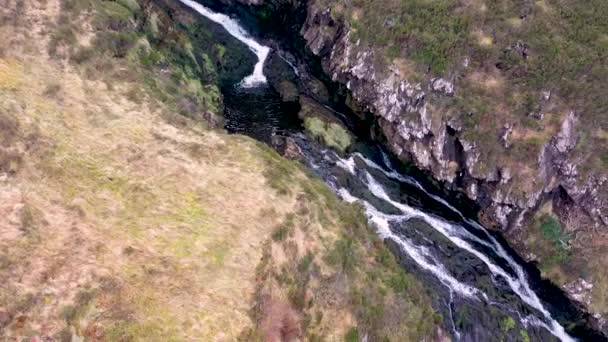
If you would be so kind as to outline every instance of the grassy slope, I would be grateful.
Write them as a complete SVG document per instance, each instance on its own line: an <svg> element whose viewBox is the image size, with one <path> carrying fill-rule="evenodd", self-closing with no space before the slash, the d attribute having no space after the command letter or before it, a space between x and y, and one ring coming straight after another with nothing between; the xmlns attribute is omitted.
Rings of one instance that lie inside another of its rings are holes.
<svg viewBox="0 0 608 342"><path fill-rule="evenodd" d="M334 16L343 20L351 27L354 41L361 39L361 46L374 48L377 67L386 70L389 65L396 67L409 79L423 80L438 76L455 78L456 96L439 101L433 115L445 118L458 118L463 124L465 138L476 141L482 150L482 161L485 167L505 166L517 171L513 175L517 185L513 193L524 193L538 186L533 182L539 170L529 161L537 159L541 149L558 131L561 123L569 111L575 110L580 118L577 130L580 138L573 154L582 177L592 174L605 175L608 168L608 103L605 95L608 90L608 2L601 0L580 1L560 0L520 1L446 0L318 0L330 7ZM555 231L574 247L566 249L556 236L545 229L546 212L541 212L518 240L524 242L524 249L534 254L544 272L559 284L566 284L582 276L596 285L591 292L593 312L608 313L607 284L603 269L608 255L606 234L589 228L584 235L569 236L558 227ZM506 123L515 125L509 139L513 146L505 150L499 138ZM543 121L529 117L529 112L544 112ZM551 91L550 101L541 101L542 91ZM523 56L518 46L526 46L527 57Z"/></svg>
<svg viewBox="0 0 608 342"><path fill-rule="evenodd" d="M145 15L130 1L120 1L134 10L116 8L117 2L20 2L1 9L0 50L0 212L5 219L0 221L0 279L8 280L0 283L0 336L8 339L37 336L69 340L73 334L93 340L140 340L144 341L253 339L297 335L337 340L364 334L401 340L434 335L437 320L423 287L399 268L390 253L365 225L360 209L341 202L318 180L311 178L297 163L285 161L268 148L245 137L227 135L174 113L188 107L191 113L217 113L219 104L213 82L186 87L196 75L187 76L190 63L176 63L172 54L152 44L147 53L135 58L149 39L131 26ZM163 14L140 3L147 19ZM107 28L98 32L99 19ZM190 98L190 104L179 103L182 98ZM71 17L70 26L64 25L66 16ZM162 56L148 64L151 55ZM187 37L183 36L182 46L188 46Z"/></svg>

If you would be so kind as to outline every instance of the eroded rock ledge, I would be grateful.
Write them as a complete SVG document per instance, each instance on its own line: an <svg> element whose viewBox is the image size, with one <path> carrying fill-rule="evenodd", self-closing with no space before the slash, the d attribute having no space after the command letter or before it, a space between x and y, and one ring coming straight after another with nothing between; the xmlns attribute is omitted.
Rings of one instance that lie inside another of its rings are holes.
<svg viewBox="0 0 608 342"><path fill-rule="evenodd" d="M443 108L435 102L441 102L441 98L453 96L458 90L448 78L431 78L416 82L406 79L400 70L398 61L386 69L374 67L374 50L362 46L351 38L351 33L345 24L334 19L329 9L322 7L315 0L308 3L308 15L301 32L311 52L322 58L324 68L333 80L345 84L359 103L377 116L381 128L393 152L404 159L413 161L419 168L429 171L437 179L445 182L449 187L462 189L472 200L478 201L483 209L481 215L486 224L506 229L518 227L527 215L543 202L558 195L566 199L565 203L572 214L562 218L568 223L581 227L596 227L608 224L606 194L606 175L591 174L587 177L581 177L577 165L577 156L571 153L577 142L577 114L574 108L562 122L560 131L542 149L536 160L526 162L527 170L513 169L504 165L492 166L482 157L478 148L483 141L467 140L461 133L462 128L457 119L451 120L443 115L436 115ZM507 126L501 139L507 144L511 128Z"/></svg>

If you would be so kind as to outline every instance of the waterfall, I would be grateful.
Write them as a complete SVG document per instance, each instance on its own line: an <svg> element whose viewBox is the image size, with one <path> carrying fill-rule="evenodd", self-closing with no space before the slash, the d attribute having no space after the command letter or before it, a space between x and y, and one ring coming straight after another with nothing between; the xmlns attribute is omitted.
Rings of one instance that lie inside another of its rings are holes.
<svg viewBox="0 0 608 342"><path fill-rule="evenodd" d="M212 21L220 25L231 35L246 45L257 56L258 60L255 66L252 74L244 78L239 84L241 86L247 88L254 87L267 82L267 80L263 72L264 64L270 51L270 48L262 45L257 42L241 27L237 21L224 14L216 13L204 6L192 0L179 0L180 2L196 11L198 13Z"/></svg>

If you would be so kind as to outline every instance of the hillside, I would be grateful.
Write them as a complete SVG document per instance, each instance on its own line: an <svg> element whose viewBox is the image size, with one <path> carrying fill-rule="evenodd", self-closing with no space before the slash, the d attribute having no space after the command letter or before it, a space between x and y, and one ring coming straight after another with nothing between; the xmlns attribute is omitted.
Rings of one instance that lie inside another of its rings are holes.
<svg viewBox="0 0 608 342"><path fill-rule="evenodd" d="M223 71L247 65L246 53L231 55L224 44L232 44L170 1L132 1L72 0L22 1L5 1L0 12L0 214L0 339L5 340L175 341L292 340L357 340L361 335L376 339L417 340L441 336L441 317L432 310L426 289L398 266L393 256L368 228L359 206L341 202L321 181L312 177L298 163L285 160L269 148L246 137L226 134L221 128L222 99L218 89L219 78L231 76Z"/></svg>

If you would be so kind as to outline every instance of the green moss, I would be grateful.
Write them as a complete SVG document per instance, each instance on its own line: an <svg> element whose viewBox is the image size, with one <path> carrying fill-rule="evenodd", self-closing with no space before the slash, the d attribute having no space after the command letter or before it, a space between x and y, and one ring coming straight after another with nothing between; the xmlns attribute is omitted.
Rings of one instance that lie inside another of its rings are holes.
<svg viewBox="0 0 608 342"><path fill-rule="evenodd" d="M501 325L503 332L507 333L514 329L516 325L516 324L513 318L511 317L507 317L505 318L504 318L501 324Z"/></svg>
<svg viewBox="0 0 608 342"><path fill-rule="evenodd" d="M522 339L523 342L530 342L530 338L528 332L526 330L522 329L520 331L520 335Z"/></svg>
<svg viewBox="0 0 608 342"><path fill-rule="evenodd" d="M203 65L203 71L206 73L211 74L215 74L216 72L215 68L211 59L208 54L204 53L203 55L202 53Z"/></svg>
<svg viewBox="0 0 608 342"><path fill-rule="evenodd" d="M562 247L567 244L569 237L567 234L562 233L561 225L557 218L553 216L549 215L542 215L539 222L541 231L544 237L549 240L553 242L557 245Z"/></svg>
<svg viewBox="0 0 608 342"><path fill-rule="evenodd" d="M216 52L218 61L223 64L226 53L226 48L224 45L220 44L216 44L214 45Z"/></svg>
<svg viewBox="0 0 608 342"><path fill-rule="evenodd" d="M307 117L304 121L306 130L314 137L323 141L326 145L343 152L353 143L352 138L348 131L338 124L332 122L328 122L316 117Z"/></svg>
<svg viewBox="0 0 608 342"><path fill-rule="evenodd" d="M561 225L555 216L547 214L543 214L534 220L531 230L526 241L527 246L538 258L540 262L540 267L544 272L549 273L557 271L561 272L561 268L567 264L571 259L571 255L569 243L570 235L562 231Z"/></svg>

